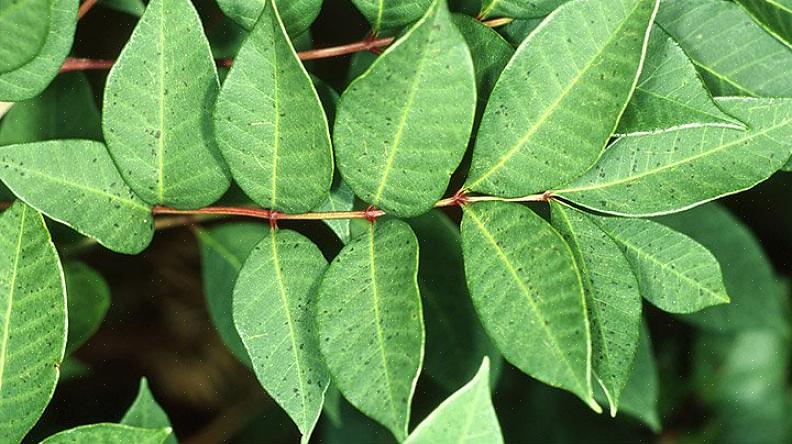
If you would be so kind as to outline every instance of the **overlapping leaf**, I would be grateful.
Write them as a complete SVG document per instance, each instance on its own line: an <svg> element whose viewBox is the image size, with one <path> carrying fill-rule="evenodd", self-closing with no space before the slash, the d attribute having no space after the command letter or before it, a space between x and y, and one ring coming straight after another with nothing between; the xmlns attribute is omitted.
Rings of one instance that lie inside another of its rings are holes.
<svg viewBox="0 0 792 444"><path fill-rule="evenodd" d="M339 171L350 188L365 201L399 216L414 216L428 211L446 190L451 175L462 159L471 130L475 109L475 84L473 63L465 41L453 23L444 1L437 0L422 19L373 63L371 67L348 87L339 101L334 129L334 140Z"/></svg>
<svg viewBox="0 0 792 444"><path fill-rule="evenodd" d="M716 101L722 109L749 125L748 131L708 126L685 127L661 133L623 137L609 148L593 168L555 193L583 206L612 214L639 216L657 215L683 210L702 203L747 189L766 179L785 164L792 152L792 99L771 99L727 98Z"/></svg>
<svg viewBox="0 0 792 444"><path fill-rule="evenodd" d="M399 441L406 437L412 397L423 358L424 332L421 301L417 283L418 261L418 246L415 236L406 223L396 220L386 220L370 224L365 231L347 244L333 261L325 274L320 287L317 314L320 349L334 381L346 399L364 413L387 427Z"/></svg>
<svg viewBox="0 0 792 444"><path fill-rule="evenodd" d="M503 26L497 28L497 30L511 45L515 47L519 46L526 37L537 28L544 19L544 17L538 17L540 18L522 19L517 19Z"/></svg>
<svg viewBox="0 0 792 444"><path fill-rule="evenodd" d="M100 0L100 4L105 7L129 14L138 17L142 16L145 10L145 6L141 0Z"/></svg>
<svg viewBox="0 0 792 444"><path fill-rule="evenodd" d="M63 444L86 443L119 444L126 444L130 443L143 444L160 444L166 441L171 432L170 428L149 429L149 428L132 427L127 425L107 423L101 423L81 426L58 433L49 437L41 442L41 444Z"/></svg>
<svg viewBox="0 0 792 444"><path fill-rule="evenodd" d="M575 257L575 263L581 275L591 329L592 351L592 368L595 376L605 391L610 407L611 414L615 416L621 393L628 380L637 349L641 316L641 297L638 283L627 260L613 240L584 214L554 201L551 205L553 226L560 232L570 246Z"/></svg>
<svg viewBox="0 0 792 444"><path fill-rule="evenodd" d="M5 30L0 38L0 73L4 73L18 68L33 59L40 51L47 37L51 4L52 0L24 0L20 1L5 1L0 4L0 29Z"/></svg>
<svg viewBox="0 0 792 444"><path fill-rule="evenodd" d="M659 390L658 373L648 328L645 323L642 323L640 337L635 361L627 383L622 391L620 407L624 412L639 419L650 427L653 431L658 432L661 426L658 409Z"/></svg>
<svg viewBox="0 0 792 444"><path fill-rule="evenodd" d="M425 13L434 0L351 0L352 2L371 24L373 32L376 33L384 29L389 29L399 27L416 21Z"/></svg>
<svg viewBox="0 0 792 444"><path fill-rule="evenodd" d="M506 17L511 18L526 19L545 16L551 12L556 8L568 0L483 0L481 10L479 16L484 19L494 17Z"/></svg>
<svg viewBox="0 0 792 444"><path fill-rule="evenodd" d="M107 78L103 109L103 131L109 150L125 181L145 202L184 208L195 208L207 205L218 199L229 187L229 178L225 165L215 144L210 115L219 87L215 64L198 15L189 0L152 0Z"/></svg>
<svg viewBox="0 0 792 444"><path fill-rule="evenodd" d="M766 32L758 25L735 3L721 0L663 0L663 6L657 16L657 23L678 42L699 70L712 93L719 96L792 97L792 84L787 73L792 72L792 50Z"/></svg>
<svg viewBox="0 0 792 444"><path fill-rule="evenodd" d="M792 1L788 0L737 0L755 19L760 25L792 48Z"/></svg>
<svg viewBox="0 0 792 444"><path fill-rule="evenodd" d="M312 81L299 60L283 28L275 8L269 3L242 47L225 81L214 110L214 119L218 143L236 181L245 192L261 206L287 212L304 212L316 206L326 197L331 185L333 173L331 144L327 121Z"/></svg>
<svg viewBox="0 0 792 444"><path fill-rule="evenodd" d="M421 422L404 442L410 444L478 443L485 444L496 444L504 442L495 411L490 396L489 373L489 360L485 357L478 372L471 380L443 402L425 419Z"/></svg>
<svg viewBox="0 0 792 444"><path fill-rule="evenodd" d="M0 215L0 436L6 442L20 442L41 415L53 394L59 373L58 367L63 359L66 345L66 297L61 266L43 219L39 213L21 202L16 203Z"/></svg>
<svg viewBox="0 0 792 444"><path fill-rule="evenodd" d="M69 354L80 347L86 341L98 330L106 314L110 304L110 290L106 281L96 270L80 262L67 262L64 266L65 283L68 296L67 301L68 323L68 337L66 351Z"/></svg>
<svg viewBox="0 0 792 444"><path fill-rule="evenodd" d="M623 252L630 264L639 284L641 295L662 310L673 313L691 313L710 306L729 302L729 297L723 283L720 267L714 256L705 248L692 239L665 226L649 220L590 216L590 220L611 237Z"/></svg>
<svg viewBox="0 0 792 444"><path fill-rule="evenodd" d="M548 17L520 46L498 80L485 111L477 136L471 168L466 186L474 191L501 196L514 197L548 190L564 183L588 169L600 155L612 133L631 95L642 65L651 23L657 8L657 0L576 0L564 4Z"/></svg>
<svg viewBox="0 0 792 444"><path fill-rule="evenodd" d="M621 119L617 131L621 134L657 131L690 124L711 124L743 129L744 125L725 113L718 108L701 80L694 66L676 42L660 29L654 29L651 36L645 65L634 94Z"/></svg>
<svg viewBox="0 0 792 444"><path fill-rule="evenodd" d="M31 98L42 92L57 74L72 45L77 18L78 0L47 0L49 11L47 33L44 43L33 58L20 66L10 71L0 73L0 101L19 101ZM3 39L7 38L5 33L10 31L3 30ZM30 1L19 4L24 7ZM16 24L9 26L13 30Z"/></svg>
<svg viewBox="0 0 792 444"><path fill-rule="evenodd" d="M0 179L20 198L49 217L63 223L96 240L111 250L135 255L147 247L153 236L154 228L151 207L137 197L120 176L104 145L98 142L85 140L60 140L0 147Z"/></svg>
<svg viewBox="0 0 792 444"><path fill-rule="evenodd" d="M135 399L122 418L121 423L129 426L154 429L169 428L171 427L170 419L154 398L148 386L148 382L146 378L141 378L138 392ZM172 433L167 436L164 442L170 444L177 444L176 436Z"/></svg>
<svg viewBox="0 0 792 444"><path fill-rule="evenodd" d="M316 211L327 211L331 212L340 211L349 211L353 209L355 196L351 189L342 181L339 180L331 189L326 199L320 205L315 208ZM349 243L351 235L349 219L327 219L323 222L327 224L344 244Z"/></svg>
<svg viewBox="0 0 792 444"><path fill-rule="evenodd" d="M300 234L287 230L272 230L253 249L239 273L234 290L233 320L253 364L253 368L261 384L295 422L303 436L304 443L308 441L321 411L324 393L329 383L329 375L320 354L314 318L316 307L316 289L327 263L316 245Z"/></svg>
<svg viewBox="0 0 792 444"><path fill-rule="evenodd" d="M465 206L461 229L466 279L474 304L485 329L505 358L526 373L548 384L570 391L578 396L596 411L601 411L592 396L591 373L591 342L584 293L573 255L564 239L545 221L526 207L514 203L486 202Z"/></svg>
<svg viewBox="0 0 792 444"><path fill-rule="evenodd" d="M308 29L319 13L322 6L322 0L280 0L277 5L286 29L290 35L296 37ZM262 12L271 0L217 0L217 3L224 13L238 24L249 30L253 29Z"/></svg>

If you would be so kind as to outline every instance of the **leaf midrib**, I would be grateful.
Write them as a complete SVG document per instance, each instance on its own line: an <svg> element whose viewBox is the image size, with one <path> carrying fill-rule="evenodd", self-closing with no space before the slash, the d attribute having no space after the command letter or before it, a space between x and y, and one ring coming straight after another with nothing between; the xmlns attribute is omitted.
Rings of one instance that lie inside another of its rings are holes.
<svg viewBox="0 0 792 444"><path fill-rule="evenodd" d="M5 368L8 351L7 349L10 336L11 315L13 311L13 303L20 256L21 256L22 242L24 231L27 210L27 206L22 205L21 210L19 232L14 258L14 262L12 276L9 285L9 300L5 315L2 336L2 343L0 343L0 393L2 393L3 382L4 384Z"/></svg>
<svg viewBox="0 0 792 444"><path fill-rule="evenodd" d="M273 134L274 138L273 145L271 183L270 182L271 190L270 208L275 209L277 202L277 179L280 145L281 118L280 117L280 78L278 74L278 62L277 33L281 32L278 16L273 2L269 7L272 8L271 35L271 41L272 45L271 49L273 70L272 70L274 89L273 93L274 95L273 101L274 111Z"/></svg>
<svg viewBox="0 0 792 444"><path fill-rule="evenodd" d="M158 56L159 80L159 126L158 151L158 199L160 203L164 203L164 197L165 189L164 180L165 176L164 171L165 164L164 157L165 121L165 45L164 37L165 31L165 9L164 4L166 0L160 0L160 21L159 19L160 29L158 42L159 52Z"/></svg>

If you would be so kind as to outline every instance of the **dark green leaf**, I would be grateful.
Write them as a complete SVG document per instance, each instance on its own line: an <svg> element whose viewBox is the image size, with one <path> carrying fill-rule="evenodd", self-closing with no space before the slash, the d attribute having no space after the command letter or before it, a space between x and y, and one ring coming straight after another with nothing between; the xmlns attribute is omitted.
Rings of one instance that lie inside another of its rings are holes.
<svg viewBox="0 0 792 444"><path fill-rule="evenodd" d="M339 180L330 191L327 197L320 205L315 208L316 211L349 211L353 209L355 199L355 195L344 182ZM327 224L344 244L348 243L351 237L350 226L350 219L325 219L323 223Z"/></svg>
<svg viewBox="0 0 792 444"><path fill-rule="evenodd" d="M788 0L737 0L755 19L763 28L784 42L792 48L792 1Z"/></svg>
<svg viewBox="0 0 792 444"><path fill-rule="evenodd" d="M146 378L141 378L138 394L130 407L129 407L121 421L121 424L136 427L156 429L166 428L170 429L171 425L170 421L166 413L159 405L148 387L148 383ZM163 441L168 444L177 444L177 440L174 434L172 433Z"/></svg>
<svg viewBox="0 0 792 444"><path fill-rule="evenodd" d="M132 15L137 17L141 17L145 10L145 6L141 0L100 0L102 6Z"/></svg>
<svg viewBox="0 0 792 444"><path fill-rule="evenodd" d="M479 17L483 19L495 17L504 17L522 19L541 17L545 16L568 0L483 0L482 7Z"/></svg>
<svg viewBox="0 0 792 444"><path fill-rule="evenodd" d="M394 28L406 25L416 21L425 13L434 0L350 0L366 18L372 26L372 30L375 34L384 29Z"/></svg>
<svg viewBox="0 0 792 444"><path fill-rule="evenodd" d="M291 36L298 36L308 29L319 13L322 6L322 0L279 0L278 8L286 29ZM218 4L225 14L247 30L252 30L268 2L268 0L217 0Z"/></svg>
<svg viewBox="0 0 792 444"><path fill-rule="evenodd" d="M82 262L67 262L64 266L65 283L67 292L68 336L66 353L69 354L76 350L98 330L105 316L110 305L110 290L106 281L97 271Z"/></svg>
<svg viewBox="0 0 792 444"><path fill-rule="evenodd" d="M41 444L80 444L84 443L103 444L160 444L164 442L171 433L171 428L152 429L126 426L128 425L105 423L81 426L58 433L42 441Z"/></svg>
<svg viewBox="0 0 792 444"><path fill-rule="evenodd" d="M520 45L539 25L544 20L544 16L539 18L525 19L517 19L504 26L498 27L497 30L512 46L516 47Z"/></svg>
<svg viewBox="0 0 792 444"><path fill-rule="evenodd" d="M642 324L636 358L629 379L622 392L620 407L624 412L639 419L646 424L655 432L659 432L661 426L658 411L658 400L659 396L658 373L648 328Z"/></svg>

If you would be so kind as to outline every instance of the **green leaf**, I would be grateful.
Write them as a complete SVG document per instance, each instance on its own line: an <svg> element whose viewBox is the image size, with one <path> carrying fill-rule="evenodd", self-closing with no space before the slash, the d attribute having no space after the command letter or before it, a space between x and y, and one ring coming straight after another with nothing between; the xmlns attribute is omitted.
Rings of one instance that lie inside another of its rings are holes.
<svg viewBox="0 0 792 444"><path fill-rule="evenodd" d="M22 0L18 1L5 1L0 4L0 26L4 31L0 41L0 73L8 72L18 68L33 59L40 51L47 37L51 4L51 0Z"/></svg>
<svg viewBox="0 0 792 444"><path fill-rule="evenodd" d="M590 220L611 237L620 248L628 260L637 279L643 297L662 310L673 313L691 313L713 305L728 303L729 297L723 283L720 267L714 256L704 247L687 236L658 223L649 220L601 217L591 215Z"/></svg>
<svg viewBox="0 0 792 444"><path fill-rule="evenodd" d="M425 443L430 444L455 443L503 443L503 438L496 414L490 396L489 373L489 360L485 357L478 372L472 380L444 401L425 419L420 423L404 443L415 444Z"/></svg>
<svg viewBox="0 0 792 444"><path fill-rule="evenodd" d="M569 244L575 257L575 263L581 275L591 329L593 374L605 391L612 416L616 414L621 393L628 380L638 345L641 316L641 297L638 283L626 259L614 241L583 213L551 201L552 219L553 225Z"/></svg>
<svg viewBox="0 0 792 444"><path fill-rule="evenodd" d="M540 24L544 20L544 16L539 18L525 19L517 19L503 26L497 28L497 30L512 46L516 47L520 45Z"/></svg>
<svg viewBox="0 0 792 444"><path fill-rule="evenodd" d="M122 418L121 424L137 427L154 429L161 428L166 428L170 429L171 425L170 421L165 411L160 407L149 388L147 379L145 377L140 380L139 390L135 399ZM174 434L172 433L163 441L169 444L177 444L177 440Z"/></svg>
<svg viewBox="0 0 792 444"><path fill-rule="evenodd" d="M77 444L82 443L105 444L127 444L131 443L140 444L162 444L171 433L171 428L152 429L126 426L128 425L105 423L87 425L81 426L58 433L49 437L41 442L41 444Z"/></svg>
<svg viewBox="0 0 792 444"><path fill-rule="evenodd" d="M739 6L731 2L720 0L663 0L663 6L657 16L657 23L677 41L700 71L707 85L716 96L738 95L747 96L792 97L792 84L787 73L792 72L792 50L765 32L745 14Z"/></svg>
<svg viewBox="0 0 792 444"><path fill-rule="evenodd" d="M72 45L77 19L78 0L48 0L47 4L49 8L48 32L44 42L35 56L26 63L11 71L0 73L0 101L21 101L34 97L44 90L57 74Z"/></svg>
<svg viewBox="0 0 792 444"><path fill-rule="evenodd" d="M67 294L68 330L66 353L70 354L76 350L90 338L99 328L110 306L110 289L104 278L97 271L83 263L74 261L64 264L65 283Z"/></svg>
<svg viewBox="0 0 792 444"><path fill-rule="evenodd" d="M104 145L99 142L84 140L58 140L46 142L12 145L0 147L0 178L19 198L48 216L73 228L83 234L96 239L99 243L116 252L135 254L145 249L153 237L154 227L151 207L139 199L125 184L118 172Z"/></svg>
<svg viewBox="0 0 792 444"><path fill-rule="evenodd" d="M319 249L308 239L294 231L284 230L270 230L270 235L263 238L253 249L239 273L234 290L233 305L234 322L251 359L254 370L261 384L295 422L303 436L303 442L307 442L321 412L324 394L330 380L320 354L314 319L317 285L328 264Z"/></svg>
<svg viewBox="0 0 792 444"><path fill-rule="evenodd" d="M546 16L568 0L483 0L482 7L479 17L485 19L495 17L504 17L522 19L527 19Z"/></svg>
<svg viewBox="0 0 792 444"><path fill-rule="evenodd" d="M744 125L719 109L714 102L699 76L694 66L676 42L660 29L655 29L650 39L646 62L634 94L621 119L617 131L621 134L658 131L688 124L710 124L744 130Z"/></svg>
<svg viewBox="0 0 792 444"><path fill-rule="evenodd" d="M61 264L41 215L23 203L18 202L0 215L0 434L6 442L20 442L41 415L53 394L59 374L59 366L64 357L66 342L66 298Z"/></svg>
<svg viewBox="0 0 792 444"><path fill-rule="evenodd" d="M278 8L286 29L291 36L298 36L308 29L318 15L322 6L322 0L279 0ZM217 3L224 13L238 24L248 30L252 30L260 17L268 1L264 0L217 0Z"/></svg>
<svg viewBox="0 0 792 444"><path fill-rule="evenodd" d="M419 272L419 286L425 311L426 333L426 353L423 371L448 391L453 391L467 382L475 375L485 355L493 356L493 368L500 362L499 354L487 337L478 319L465 283L460 234L458 228L440 210L434 210L409 222L418 239L420 247Z"/></svg>
<svg viewBox="0 0 792 444"><path fill-rule="evenodd" d="M714 199L748 189L763 181L784 165L792 152L792 99L771 99L727 98L716 101L725 111L747 123L751 129L747 131L708 126L684 127L658 133L623 137L610 147L593 168L555 193L585 207L612 214L635 216L653 216L684 210Z"/></svg>
<svg viewBox="0 0 792 444"><path fill-rule="evenodd" d="M189 0L152 0L108 76L104 96L102 127L109 151L126 182L145 202L183 208L197 208L214 202L228 189L229 179L226 167L215 144L210 114L219 88L215 64L198 15Z"/></svg>
<svg viewBox="0 0 792 444"><path fill-rule="evenodd" d="M388 29L400 27L417 21L429 9L432 4L433 0L350 0L366 18L372 27L372 30L375 34L384 29Z"/></svg>
<svg viewBox="0 0 792 444"><path fill-rule="evenodd" d="M714 332L735 333L741 330L767 328L787 335L790 331L790 320L786 289L775 272L772 263L751 231L738 219L718 204L712 203L684 212L659 218L657 221L691 237L712 252L721 266L727 291L732 300L730 304L708 308L682 318Z"/></svg>
<svg viewBox="0 0 792 444"><path fill-rule="evenodd" d="M100 119L91 88L84 74L77 72L60 74L43 93L31 99L15 104L4 117L0 126L0 145L60 139L84 139L101 140Z"/></svg>
<svg viewBox="0 0 792 444"><path fill-rule="evenodd" d="M422 19L375 61L369 69L346 89L339 102L334 130L334 140L339 171L347 184L362 199L395 215L405 217L418 215L428 211L445 192L451 175L462 160L471 130L475 111L475 84L473 63L464 39L452 22L444 0L437 0Z"/></svg>
<svg viewBox="0 0 792 444"><path fill-rule="evenodd" d="M737 0L737 3L743 6L759 25L792 48L792 0Z"/></svg>
<svg viewBox="0 0 792 444"><path fill-rule="evenodd" d="M105 7L129 14L137 17L141 17L145 10L145 6L141 0L100 0L100 4Z"/></svg>
<svg viewBox="0 0 792 444"><path fill-rule="evenodd" d="M233 291L240 269L253 248L269 233L269 227L261 223L228 223L209 229L197 228L195 233L201 247L203 284L209 315L221 339L239 361L252 368L250 359L233 322L232 301Z"/></svg>
<svg viewBox="0 0 792 444"><path fill-rule="evenodd" d="M600 156L632 94L642 65L651 24L657 8L658 0L573 0L559 7L520 45L496 84L482 119L473 153L473 159L466 187L474 191L501 196L516 197L551 189L586 171Z"/></svg>
<svg viewBox="0 0 792 444"><path fill-rule="evenodd" d="M423 359L424 335L422 308L417 282L418 260L418 247L415 235L406 223L396 220L384 220L368 225L365 231L344 247L328 268L320 285L317 312L317 325L321 351L336 385L347 400L364 413L387 427L400 442L406 438L412 397Z"/></svg>
<svg viewBox="0 0 792 444"><path fill-rule="evenodd" d="M327 197L320 205L315 208L315 211L349 211L353 209L355 198L353 191L340 179L331 189ZM347 244L350 240L351 236L349 219L326 219L322 221L331 228L334 233L338 236L342 243Z"/></svg>
<svg viewBox="0 0 792 444"><path fill-rule="evenodd" d="M622 411L640 420L649 426L656 434L661 427L658 411L658 401L659 395L658 374L648 329L645 323L641 323L641 330L635 362L628 380L622 392L620 407Z"/></svg>
<svg viewBox="0 0 792 444"><path fill-rule="evenodd" d="M476 309L485 329L505 358L524 372L545 383L573 392L597 412L602 411L592 397L591 372L591 340L582 283L570 248L558 232L528 208L515 203L483 202L463 207L464 213L461 230L466 280Z"/></svg>
<svg viewBox="0 0 792 444"><path fill-rule="evenodd" d="M242 47L225 81L215 107L214 120L218 143L236 181L249 197L261 206L281 211L298 213L312 209L326 197L332 181L333 171L331 143L326 117L311 80L293 49L271 2L266 8Z"/></svg>

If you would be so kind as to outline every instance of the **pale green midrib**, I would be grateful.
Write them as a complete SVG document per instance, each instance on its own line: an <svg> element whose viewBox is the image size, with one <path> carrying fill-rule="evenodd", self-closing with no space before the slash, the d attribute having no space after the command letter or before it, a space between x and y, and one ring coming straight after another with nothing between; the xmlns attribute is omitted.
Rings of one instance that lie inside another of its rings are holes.
<svg viewBox="0 0 792 444"><path fill-rule="evenodd" d="M374 32L375 34L380 31L384 9L384 0L378 0L377 11L377 15L375 21L374 28Z"/></svg>
<svg viewBox="0 0 792 444"><path fill-rule="evenodd" d="M555 192L559 194L563 193L566 194L578 192L608 188L640 179L647 176L657 174L668 169L712 155L717 153L732 146L741 144L743 142L752 140L767 133L775 130L792 122L792 118L779 124L770 126L760 131L747 131L748 136L736 140L716 147L711 150L699 153L668 164L661 167L645 171L641 173L605 183L597 182L590 185L564 189Z"/></svg>
<svg viewBox="0 0 792 444"><path fill-rule="evenodd" d="M381 180L372 203L378 205L382 196L395 160L407 121L414 100L418 90L417 85L422 73L429 45L425 43L422 49L420 58L417 66L415 70L415 75L410 83L410 90L395 134L393 143L389 151L385 166L384 167ZM434 31L430 29L426 36L427 41Z"/></svg>
<svg viewBox="0 0 792 444"><path fill-rule="evenodd" d="M652 91L645 89L642 87L637 87L637 91L638 90L645 94L650 95L661 100L665 100L695 113L704 115L720 121L734 124L734 121L725 119L708 111L701 110L693 107L686 103L680 101L670 96L658 94ZM713 104L711 105L717 109L717 107Z"/></svg>
<svg viewBox="0 0 792 444"><path fill-rule="evenodd" d="M391 414L394 421L398 421L399 415L396 409L390 378L390 371L387 362L384 339L381 323L379 292L377 280L376 259L374 244L374 224L370 224L369 233L369 243L370 271L372 283L371 287L372 293L375 319L375 327L377 336L387 389Z"/></svg>
<svg viewBox="0 0 792 444"><path fill-rule="evenodd" d="M542 315L535 302L521 280L516 270L507 255L500 247L492 235L475 213L469 206L466 211L471 217L487 240L495 250L498 256L504 264L510 273L520 289L524 297L529 301L529 305L532 311L539 320L540 326L554 347L550 348L562 359L559 359L565 363L568 370L582 391L580 393L589 393L584 384L582 384L575 371L571 363L561 349L555 337L549 330Z"/></svg>
<svg viewBox="0 0 792 444"><path fill-rule="evenodd" d="M495 7L499 1L500 0L491 0L484 8L480 13L480 17L486 18L495 8Z"/></svg>
<svg viewBox="0 0 792 444"><path fill-rule="evenodd" d="M273 129L274 133L271 175L271 191L270 208L275 210L277 203L277 179L279 157L280 143L280 78L278 72L278 57L277 38L276 34L280 31L280 27L277 17L277 13L274 9L272 12L274 19L271 24L272 63L273 69L274 98L273 102L274 108L274 116ZM275 8L273 3L271 7Z"/></svg>
<svg viewBox="0 0 792 444"><path fill-rule="evenodd" d="M204 230L198 229L196 233L200 240L207 244L211 248L228 263L238 271L240 270L243 264L232 252L221 243L216 240L213 236Z"/></svg>
<svg viewBox="0 0 792 444"><path fill-rule="evenodd" d="M508 149L498 162L480 176L472 183L467 187L474 188L504 166L506 162L514 156L522 147L540 128L555 112L557 108L575 88L575 87L582 77L587 74L590 69L596 65L596 61L602 57L613 42L615 37L620 33L637 9L641 2L640 0L636 0L635 5L631 11L626 15L615 31L611 33L604 45L599 49L585 66L572 80L555 101L548 106L539 118L536 123L531 126L524 136L519 139L512 147Z"/></svg>
<svg viewBox="0 0 792 444"><path fill-rule="evenodd" d="M17 238L17 242L14 259L13 270L9 285L8 306L6 309L2 335L2 343L0 343L0 394L2 394L2 389L4 384L5 368L8 351L7 349L10 336L10 320L12 312L16 281L18 272L19 262L21 254L22 245L27 209L23 204L21 211L19 234Z"/></svg>
<svg viewBox="0 0 792 444"><path fill-rule="evenodd" d="M151 210L150 208L140 205L130 200L124 199L118 196L68 180L47 175L39 171L15 165L11 165L14 168L32 175L38 176L59 184L72 187L95 194L106 197L115 201L121 203L130 208L142 211L149 214Z"/></svg>
<svg viewBox="0 0 792 444"><path fill-rule="evenodd" d="M473 385L472 390L474 391L473 396L473 401L469 404L467 413L464 420L462 430L457 443L461 444L465 442L469 431L472 424L472 420L477 407L475 402L479 396L481 388L477 385ZM475 381L476 384L479 381Z"/></svg>
<svg viewBox="0 0 792 444"><path fill-rule="evenodd" d="M717 300L729 302L728 294L724 299L723 295L699 284L699 282L669 267L664 263L657 259L648 252L633 244L619 237L600 224L597 224L612 240L618 244L624 245L626 248L635 252L639 256L647 259L663 270L675 275L690 285L694 288L701 288Z"/></svg>
<svg viewBox="0 0 792 444"><path fill-rule="evenodd" d="M158 60L159 58L159 124L158 153L158 202L164 203L165 186L164 182L165 176L164 172L165 162L164 157L165 119L165 62L165 9L164 4L166 0L160 0L160 15L159 19L160 29L158 44L160 50Z"/></svg>
<svg viewBox="0 0 792 444"><path fill-rule="evenodd" d="M305 384L303 370L299 356L299 351L296 338L296 331L285 291L283 279L277 247L276 233L273 228L271 235L273 262L279 293L280 300L283 307L289 330L290 338L294 360L297 370L298 383L300 388L300 393L303 421L298 427L302 433L307 433L303 429L309 422L308 417Z"/></svg>

